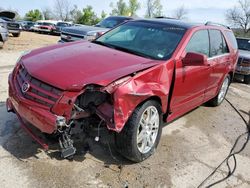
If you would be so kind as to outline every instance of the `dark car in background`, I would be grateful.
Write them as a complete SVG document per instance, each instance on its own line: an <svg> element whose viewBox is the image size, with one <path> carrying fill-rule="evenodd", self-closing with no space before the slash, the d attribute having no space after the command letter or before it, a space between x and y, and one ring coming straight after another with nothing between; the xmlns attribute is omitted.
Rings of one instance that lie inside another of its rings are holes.
<svg viewBox="0 0 250 188"><path fill-rule="evenodd" d="M8 11L1 11L0 14L0 18L6 21L7 23L8 32L12 34L15 37L19 37L21 33L22 28L20 24L14 20L14 19L16 15L14 12Z"/></svg>
<svg viewBox="0 0 250 188"><path fill-rule="evenodd" d="M21 24L23 30L26 31L32 31L32 28L35 24L35 22L29 21L22 21Z"/></svg>
<svg viewBox="0 0 250 188"><path fill-rule="evenodd" d="M63 28L72 26L73 25L67 22L59 22L55 25L55 29L53 31L54 34L60 35Z"/></svg>
<svg viewBox="0 0 250 188"><path fill-rule="evenodd" d="M61 34L61 38L59 41L59 43L70 42L83 39L86 40L92 40L96 38L100 35L104 33L118 25L129 20L133 19L132 17L116 16L110 16L94 26L89 26L85 25L79 26L67 27L63 28Z"/></svg>
<svg viewBox="0 0 250 188"><path fill-rule="evenodd" d="M239 57L236 69L236 77L241 78L246 84L250 84L250 38L237 38L237 40L239 51Z"/></svg>

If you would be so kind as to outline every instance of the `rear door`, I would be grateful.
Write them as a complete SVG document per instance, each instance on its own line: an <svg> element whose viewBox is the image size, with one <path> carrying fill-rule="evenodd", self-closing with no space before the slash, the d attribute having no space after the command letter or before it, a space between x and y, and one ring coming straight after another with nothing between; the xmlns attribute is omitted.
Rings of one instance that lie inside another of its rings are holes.
<svg viewBox="0 0 250 188"><path fill-rule="evenodd" d="M206 101L212 98L217 95L218 89L219 89L222 82L227 71L227 68L233 60L232 59L230 55L228 46L224 37L220 30L212 29L209 30L210 46L210 50L209 59L208 59L211 69L211 74L209 74L207 89L205 93L205 96L204 101Z"/></svg>

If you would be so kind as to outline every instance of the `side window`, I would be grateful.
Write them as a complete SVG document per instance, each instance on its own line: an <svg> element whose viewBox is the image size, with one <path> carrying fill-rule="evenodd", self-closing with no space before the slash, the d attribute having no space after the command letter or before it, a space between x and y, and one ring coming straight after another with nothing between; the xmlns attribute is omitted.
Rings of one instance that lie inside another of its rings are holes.
<svg viewBox="0 0 250 188"><path fill-rule="evenodd" d="M235 37L233 32L231 31L226 31L225 34L226 32L227 40L228 38L233 48L234 49L236 49L234 50L238 49L238 45Z"/></svg>
<svg viewBox="0 0 250 188"><path fill-rule="evenodd" d="M224 54L225 52L224 53L225 43L225 39L223 43L223 40L222 35L220 31L218 30L209 30L210 38L210 57L212 57Z"/></svg>
<svg viewBox="0 0 250 188"><path fill-rule="evenodd" d="M209 37L208 30L201 30L194 33L187 46L186 47L186 52L191 52L200 53L209 56Z"/></svg>
<svg viewBox="0 0 250 188"><path fill-rule="evenodd" d="M223 45L223 53L229 53L229 49L224 37L222 33L221 34Z"/></svg>

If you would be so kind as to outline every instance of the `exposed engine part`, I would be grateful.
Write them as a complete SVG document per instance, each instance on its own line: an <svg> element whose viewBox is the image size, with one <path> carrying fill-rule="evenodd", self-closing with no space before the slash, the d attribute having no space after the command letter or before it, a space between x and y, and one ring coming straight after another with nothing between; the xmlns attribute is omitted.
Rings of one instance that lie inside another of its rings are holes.
<svg viewBox="0 0 250 188"><path fill-rule="evenodd" d="M89 89L85 89L87 90L81 95L77 98L75 105L75 108L77 105L77 110L80 112L82 112L82 110L91 113L89 114L94 114L95 112L96 107L105 102L109 101L109 94L98 90L94 90L93 88Z"/></svg>
<svg viewBox="0 0 250 188"><path fill-rule="evenodd" d="M59 132L63 132L63 129L68 128L70 128L73 123L73 121L71 121L68 125L66 122L66 118L62 116L57 116L56 122L57 128L57 129Z"/></svg>
<svg viewBox="0 0 250 188"><path fill-rule="evenodd" d="M71 119L75 119L73 120L85 118L90 116L91 114L88 112L79 107L78 105L74 104L74 109L71 116Z"/></svg>
<svg viewBox="0 0 250 188"><path fill-rule="evenodd" d="M103 122L103 121L102 119L98 125L98 133L96 137L95 136L95 140L97 143L100 139L100 127Z"/></svg>
<svg viewBox="0 0 250 188"><path fill-rule="evenodd" d="M69 135L68 131L64 131L63 134L62 132L59 138L59 143L61 150L61 157L65 158L69 158L74 156L73 155L76 153L76 149L73 145L73 141L70 137L70 133Z"/></svg>

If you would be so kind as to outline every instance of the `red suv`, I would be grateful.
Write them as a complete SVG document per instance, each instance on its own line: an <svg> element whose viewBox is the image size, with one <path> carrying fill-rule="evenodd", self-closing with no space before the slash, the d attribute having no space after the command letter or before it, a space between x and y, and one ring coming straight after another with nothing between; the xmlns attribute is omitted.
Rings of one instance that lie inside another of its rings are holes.
<svg viewBox="0 0 250 188"><path fill-rule="evenodd" d="M113 29L92 42L82 41L57 45L34 50L22 56L13 71L9 76L9 97L7 101L7 110L15 112L21 121L23 126L37 141L42 142L24 123L23 119L30 123L46 134L58 134L62 157L68 158L76 152L71 135L71 130L79 127L98 126L105 126L115 133L115 141L118 151L127 158L136 162L144 160L154 152L160 139L163 123L170 122L202 104L207 102L213 106L217 106L221 104L227 92L229 84L233 77L238 55L237 43L232 31L228 28L210 24L202 25L194 25L175 20L161 19L143 20L130 21Z"/></svg>

